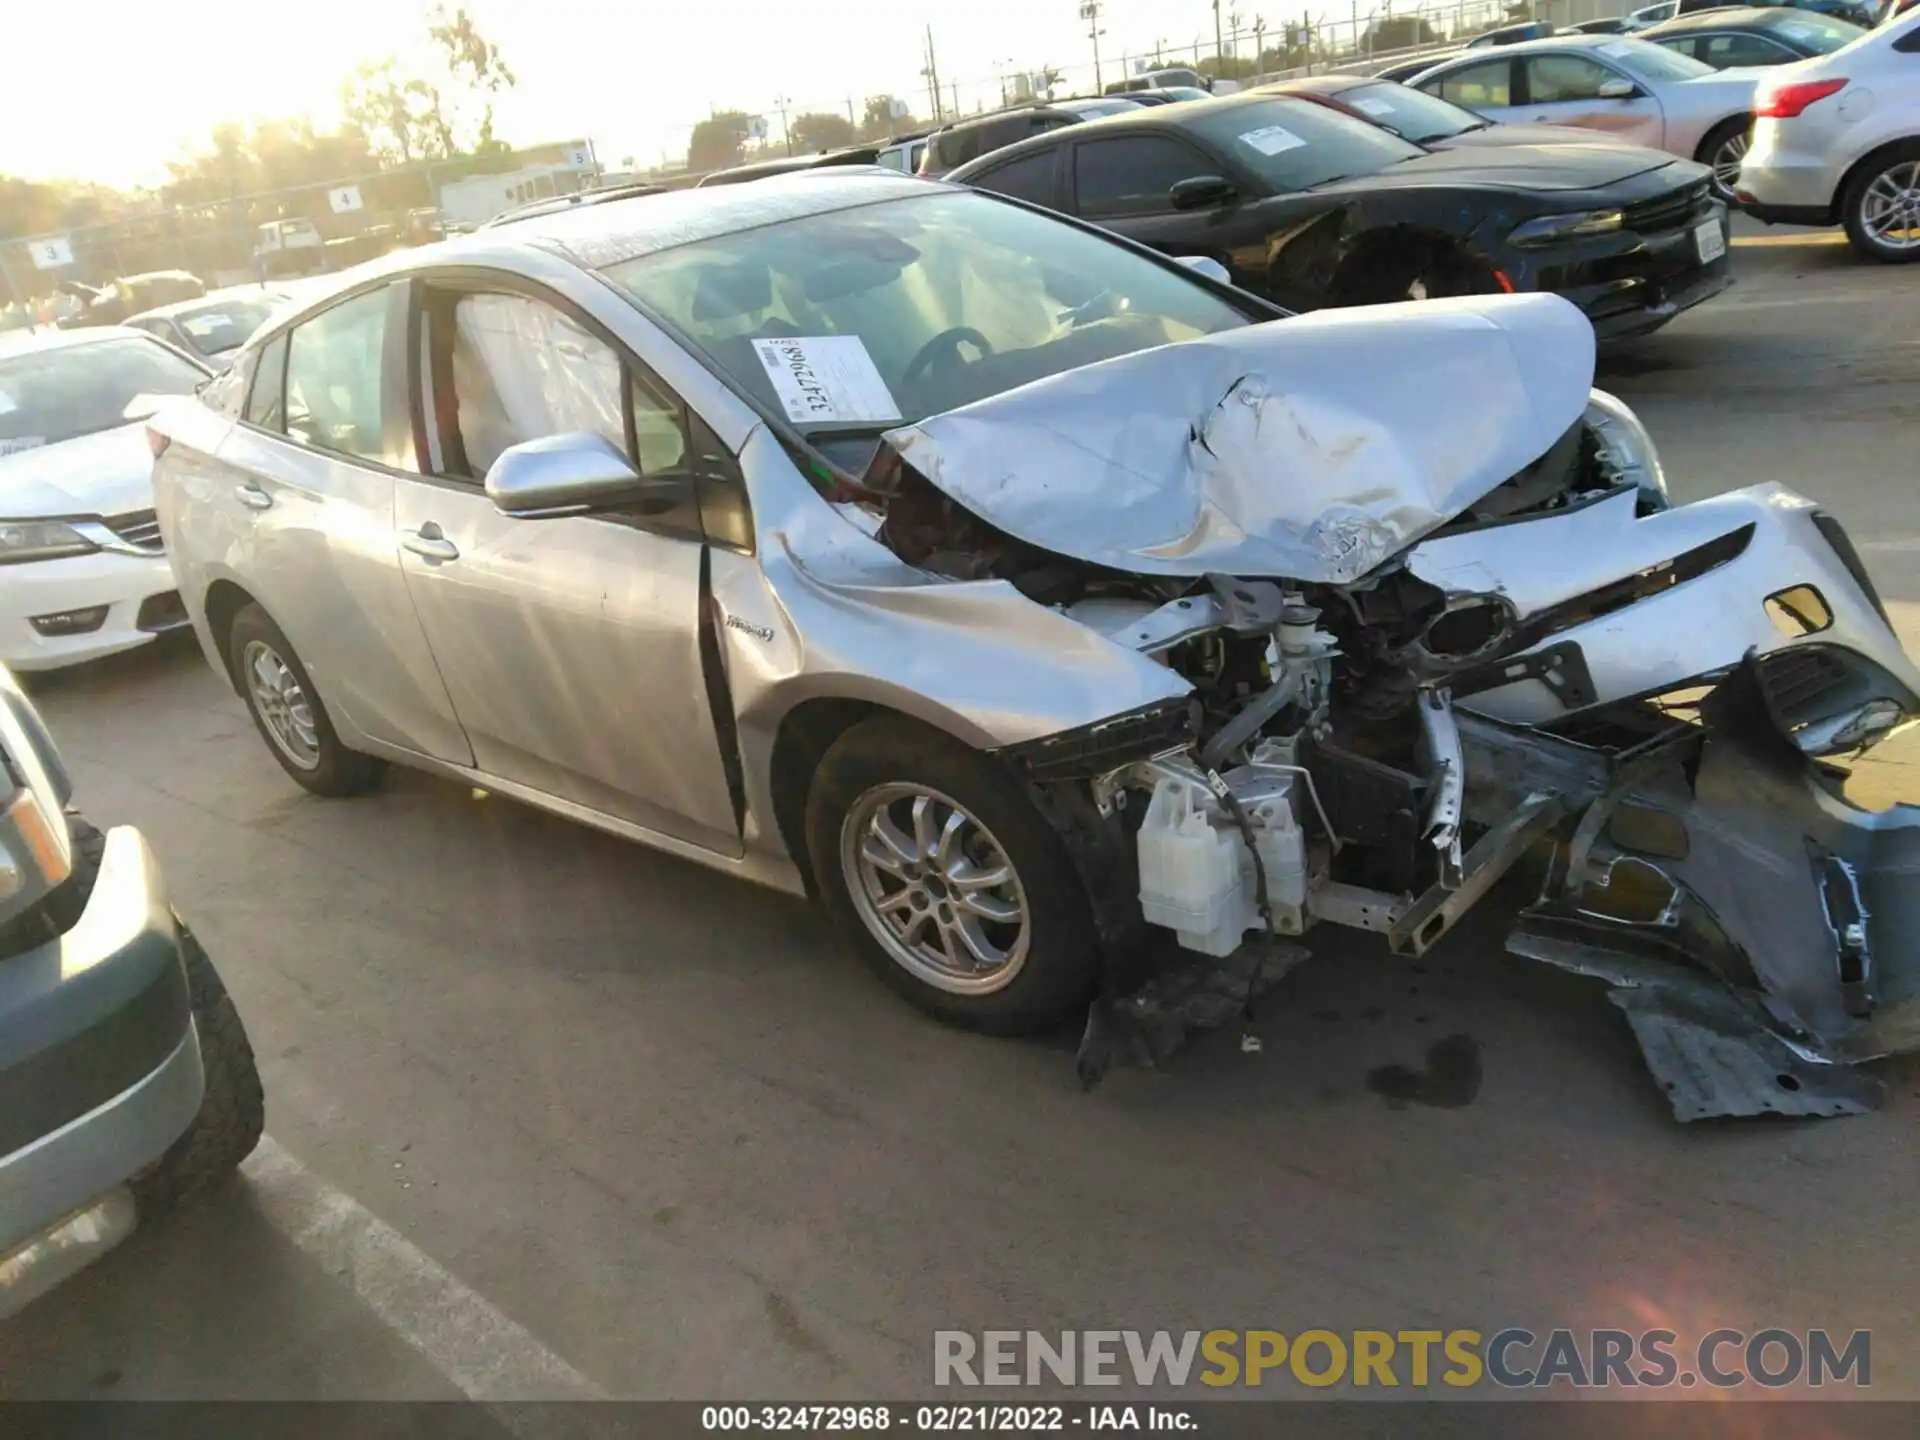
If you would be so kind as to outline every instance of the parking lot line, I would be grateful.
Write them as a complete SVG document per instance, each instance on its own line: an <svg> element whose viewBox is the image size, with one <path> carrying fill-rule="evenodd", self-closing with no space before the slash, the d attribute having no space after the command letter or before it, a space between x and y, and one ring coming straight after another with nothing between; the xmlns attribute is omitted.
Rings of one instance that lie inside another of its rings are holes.
<svg viewBox="0 0 1920 1440"><path fill-rule="evenodd" d="M1736 247L1823 245L1845 244L1847 239L1843 231L1836 230L1809 233L1799 232L1775 235L1734 236L1729 243Z"/></svg>
<svg viewBox="0 0 1920 1440"><path fill-rule="evenodd" d="M386 1325L471 1400L489 1401L606 1399L606 1392L349 1196L318 1179L270 1137L264 1137L242 1169L263 1212L301 1250L347 1287Z"/></svg>

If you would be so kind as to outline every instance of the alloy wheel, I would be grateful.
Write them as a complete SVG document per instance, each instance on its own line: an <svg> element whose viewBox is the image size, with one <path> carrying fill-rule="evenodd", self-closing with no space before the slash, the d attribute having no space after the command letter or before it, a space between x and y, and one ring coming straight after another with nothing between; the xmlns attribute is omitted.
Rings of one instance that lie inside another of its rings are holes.
<svg viewBox="0 0 1920 1440"><path fill-rule="evenodd" d="M288 762L302 770L316 770L320 762L320 744L312 706L295 672L271 646L260 640L251 640L246 646L241 660L251 702L270 740Z"/></svg>
<svg viewBox="0 0 1920 1440"><path fill-rule="evenodd" d="M1875 178L1862 193L1859 218L1862 229L1879 245L1891 251L1906 251L1920 248L1920 159L1892 165Z"/></svg>
<svg viewBox="0 0 1920 1440"><path fill-rule="evenodd" d="M1011 983L1026 963L1032 940L1032 917L1021 882L1003 847L979 819L947 795L923 786L894 782L869 789L849 809L841 829L841 863L856 913L888 955L914 977L949 994L977 996L995 993Z"/></svg>
<svg viewBox="0 0 1920 1440"><path fill-rule="evenodd" d="M1748 131L1741 130L1728 137L1714 152L1710 159L1713 187L1722 200L1731 198L1745 156L1749 148L1750 136Z"/></svg>

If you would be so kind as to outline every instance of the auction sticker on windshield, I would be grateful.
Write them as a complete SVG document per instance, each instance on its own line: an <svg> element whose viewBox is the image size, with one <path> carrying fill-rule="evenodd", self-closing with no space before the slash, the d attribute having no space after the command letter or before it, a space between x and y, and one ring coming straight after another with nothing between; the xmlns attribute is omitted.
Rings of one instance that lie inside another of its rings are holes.
<svg viewBox="0 0 1920 1440"><path fill-rule="evenodd" d="M1353 102L1354 106L1367 114L1378 117L1393 114L1396 108L1390 103L1383 100L1371 98L1356 98Z"/></svg>
<svg viewBox="0 0 1920 1440"><path fill-rule="evenodd" d="M796 422L894 422L903 415L858 335L754 339L754 350L772 382L789 419Z"/></svg>
<svg viewBox="0 0 1920 1440"><path fill-rule="evenodd" d="M1242 133L1238 139L1263 154L1271 156L1304 146L1306 141L1281 126L1273 125Z"/></svg>

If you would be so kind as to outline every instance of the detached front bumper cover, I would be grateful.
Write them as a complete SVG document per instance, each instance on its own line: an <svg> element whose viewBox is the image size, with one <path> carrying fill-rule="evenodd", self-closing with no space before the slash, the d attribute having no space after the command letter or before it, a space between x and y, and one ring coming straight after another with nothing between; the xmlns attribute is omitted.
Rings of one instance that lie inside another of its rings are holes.
<svg viewBox="0 0 1920 1440"><path fill-rule="evenodd" d="M1858 1063L1920 1048L1920 806L1868 812L1844 800L1835 781L1771 729L1742 675L1723 687L1724 704L1709 706L1690 787L1680 763L1630 775L1592 802L1595 824L1577 831L1568 869L1548 896L1522 914L1509 944L1515 953L1607 981L1677 1117L1855 1114L1877 1108L1885 1088ZM1673 898L1659 915L1628 923L1582 908L1579 867L1624 864L1655 870L1673 885ZM1603 836L1614 806L1665 818L1655 827L1682 840L1663 857L1623 856ZM1705 918L1724 945L1701 947L1688 921ZM1594 850L1591 862L1581 849L1581 833Z"/></svg>

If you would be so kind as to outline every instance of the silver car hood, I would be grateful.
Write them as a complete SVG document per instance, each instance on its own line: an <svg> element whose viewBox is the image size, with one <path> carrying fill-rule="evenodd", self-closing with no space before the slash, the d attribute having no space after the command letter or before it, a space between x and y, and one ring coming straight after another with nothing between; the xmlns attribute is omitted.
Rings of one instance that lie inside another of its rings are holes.
<svg viewBox="0 0 1920 1440"><path fill-rule="evenodd" d="M1595 338L1582 312L1555 295L1477 297L1318 312L1151 349L1062 373L889 432L885 439L936 488L1014 537L1069 557L1132 573L1272 575L1325 584L1351 581L1432 530L1539 457L1584 414L1592 381Z"/></svg>

